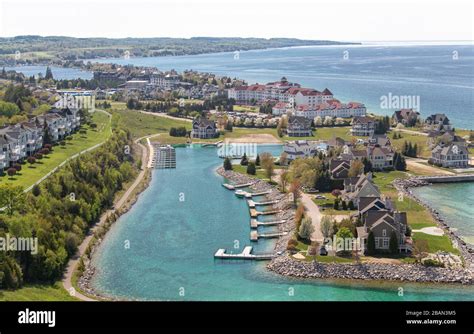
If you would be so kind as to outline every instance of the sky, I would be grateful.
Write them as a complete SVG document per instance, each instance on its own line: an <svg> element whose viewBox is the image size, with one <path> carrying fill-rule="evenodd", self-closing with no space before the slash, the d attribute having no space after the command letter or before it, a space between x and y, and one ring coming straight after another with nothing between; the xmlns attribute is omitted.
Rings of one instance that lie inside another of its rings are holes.
<svg viewBox="0 0 474 334"><path fill-rule="evenodd" d="M128 37L182 37L187 38L196 36L233 37L286 37L306 39L349 41L426 41L473 40L473 21L474 1L469 0L268 0L65 0L0 0L0 37L26 35L123 38Z"/></svg>

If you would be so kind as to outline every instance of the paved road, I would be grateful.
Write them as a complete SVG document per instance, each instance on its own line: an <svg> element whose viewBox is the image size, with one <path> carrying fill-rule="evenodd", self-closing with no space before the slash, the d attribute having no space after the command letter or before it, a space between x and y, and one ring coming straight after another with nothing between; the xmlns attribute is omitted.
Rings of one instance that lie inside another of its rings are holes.
<svg viewBox="0 0 474 334"><path fill-rule="evenodd" d="M80 258L85 252L97 229L105 223L106 219L115 210L107 210L101 217L98 223L94 225L94 227L90 229L88 234L78 248L77 254L69 260L65 273L62 280L63 285L66 290L77 298L83 301L95 301L95 300L84 295L74 289L72 285L72 277L79 262ZM121 197L115 203L115 208L117 209L122 207L135 189L140 183L144 177L146 172L146 167L142 167L142 169L133 183ZM139 142L143 138L140 138L134 141L140 146L142 153L142 166L147 166L148 159L152 159L148 154L147 148Z"/></svg>
<svg viewBox="0 0 474 334"><path fill-rule="evenodd" d="M314 203L312 199L312 195L307 194L303 193L301 197L301 200L306 210L306 214L312 219L312 223L315 230L312 235L311 240L314 241L322 242L324 239L323 235L322 235L320 227L322 215L320 211L318 206Z"/></svg>

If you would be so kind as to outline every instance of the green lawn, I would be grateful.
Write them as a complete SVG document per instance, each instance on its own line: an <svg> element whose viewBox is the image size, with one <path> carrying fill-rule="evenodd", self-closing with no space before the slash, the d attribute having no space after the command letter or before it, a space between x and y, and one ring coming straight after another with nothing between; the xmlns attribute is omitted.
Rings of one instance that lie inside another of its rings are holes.
<svg viewBox="0 0 474 334"><path fill-rule="evenodd" d="M459 250L453 247L451 241L449 237L445 235L441 236L435 236L427 234L420 232L413 232L413 238L415 242L418 240L426 240L428 244L428 252L433 253L439 251L443 251L450 252L456 254L460 254Z"/></svg>
<svg viewBox="0 0 474 334"><path fill-rule="evenodd" d="M259 112L259 107L255 106L239 105L234 105L233 107L233 111L238 112Z"/></svg>
<svg viewBox="0 0 474 334"><path fill-rule="evenodd" d="M313 202L320 207L321 213L325 215L350 215L357 212L355 211L357 210L342 210L341 203L339 207L340 209L335 211L334 206L334 201L336 197L332 195L332 194L328 192L329 193L319 193L316 195L321 195L326 197L326 199L319 199L313 198Z"/></svg>
<svg viewBox="0 0 474 334"><path fill-rule="evenodd" d="M33 165L27 163L22 166L22 170L13 177L6 176L0 177L0 184L8 183L28 188L45 175L64 161L74 155L86 149L106 140L111 134L111 124L109 116L101 112L95 112L92 116L93 121L97 124L97 129L92 129L86 125L84 127L88 132L85 134L76 133L72 135L73 139L69 141L65 139L66 145L64 146L58 145L53 147L53 152L43 158Z"/></svg>
<svg viewBox="0 0 474 334"><path fill-rule="evenodd" d="M326 255L328 256L323 256L317 255L316 258L317 261L323 263L350 263L354 262L354 260L350 258L345 258L345 257Z"/></svg>
<svg viewBox="0 0 474 334"><path fill-rule="evenodd" d="M53 285L41 285L37 284L33 285L28 285L19 289L13 291L5 290L0 290L0 301L77 301L77 299L69 295L69 294L62 286L60 282L58 282Z"/></svg>
<svg viewBox="0 0 474 334"><path fill-rule="evenodd" d="M399 132L403 138L397 139L392 138L394 130L388 134L388 135L393 145L398 151L402 151L405 141L410 142L413 144L417 143L418 149L418 156L428 158L431 156L431 152L428 146L428 137L423 135L411 134L403 132Z"/></svg>

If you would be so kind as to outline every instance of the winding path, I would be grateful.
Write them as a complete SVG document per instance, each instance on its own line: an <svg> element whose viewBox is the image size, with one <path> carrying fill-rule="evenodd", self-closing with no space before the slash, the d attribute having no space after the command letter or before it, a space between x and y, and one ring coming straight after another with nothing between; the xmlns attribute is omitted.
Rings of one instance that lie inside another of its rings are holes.
<svg viewBox="0 0 474 334"><path fill-rule="evenodd" d="M140 146L142 153L142 167L139 174L133 183L119 199L115 203L115 209L104 212L101 217L98 223L95 224L89 231L86 237L80 245L76 253L69 261L64 275L62 281L64 288L73 296L83 301L97 301L76 291L72 284L72 278L81 257L85 252L94 235L94 232L105 223L107 217L117 209L122 207L126 203L130 196L143 179L145 175L148 164L148 160L151 160L151 156L149 156L149 150L143 145L139 141L145 138L154 136L156 135L146 136L136 139L135 143Z"/></svg>

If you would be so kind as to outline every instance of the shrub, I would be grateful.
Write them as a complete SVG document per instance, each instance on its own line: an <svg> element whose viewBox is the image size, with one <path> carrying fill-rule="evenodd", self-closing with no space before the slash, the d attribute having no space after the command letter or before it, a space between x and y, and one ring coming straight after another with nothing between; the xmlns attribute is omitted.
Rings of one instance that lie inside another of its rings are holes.
<svg viewBox="0 0 474 334"><path fill-rule="evenodd" d="M247 174L251 175L255 175L256 173L256 168L255 163L251 162L249 162L247 166Z"/></svg>
<svg viewBox="0 0 474 334"><path fill-rule="evenodd" d="M13 167L9 167L11 168L8 168L7 173L10 177L14 176L17 172L17 169Z"/></svg>
<svg viewBox="0 0 474 334"><path fill-rule="evenodd" d="M441 262L437 261L433 259L426 259L422 261L422 264L429 267L444 267L444 264Z"/></svg>
<svg viewBox="0 0 474 334"><path fill-rule="evenodd" d="M230 160L227 156L224 160L223 166L226 171L234 169L232 167L232 165Z"/></svg>
<svg viewBox="0 0 474 334"><path fill-rule="evenodd" d="M17 163L13 165L13 168L15 168L17 172L21 171L22 167L21 164Z"/></svg>

